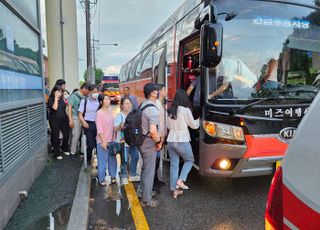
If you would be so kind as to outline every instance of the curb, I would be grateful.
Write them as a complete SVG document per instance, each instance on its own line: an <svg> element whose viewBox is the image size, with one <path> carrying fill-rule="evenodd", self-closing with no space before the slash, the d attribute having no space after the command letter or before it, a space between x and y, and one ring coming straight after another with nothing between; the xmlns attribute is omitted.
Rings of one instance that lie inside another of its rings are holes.
<svg viewBox="0 0 320 230"><path fill-rule="evenodd" d="M68 225L67 230L86 230L88 229L89 217L89 201L90 195L91 175L90 170L86 170L83 166L80 171L79 176L76 193L73 202L71 211Z"/></svg>

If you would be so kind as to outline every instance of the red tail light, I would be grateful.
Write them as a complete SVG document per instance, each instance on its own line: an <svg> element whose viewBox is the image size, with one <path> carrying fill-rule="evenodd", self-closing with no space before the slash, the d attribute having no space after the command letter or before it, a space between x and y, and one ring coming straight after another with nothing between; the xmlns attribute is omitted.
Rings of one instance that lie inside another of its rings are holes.
<svg viewBox="0 0 320 230"><path fill-rule="evenodd" d="M283 189L282 176L282 166L278 167L274 175L270 188L267 201L265 217L266 225L266 230L282 230L283 228L283 197L282 193Z"/></svg>

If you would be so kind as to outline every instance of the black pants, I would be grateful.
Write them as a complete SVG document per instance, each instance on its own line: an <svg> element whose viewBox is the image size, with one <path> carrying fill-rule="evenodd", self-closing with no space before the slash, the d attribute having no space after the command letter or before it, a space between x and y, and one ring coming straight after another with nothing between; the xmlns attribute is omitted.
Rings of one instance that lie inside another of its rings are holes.
<svg viewBox="0 0 320 230"><path fill-rule="evenodd" d="M91 164L92 154L93 149L96 147L96 140L97 132L96 123L91 121L85 121L88 123L89 127L90 128L85 129L86 140L87 148L87 160L89 166Z"/></svg>
<svg viewBox="0 0 320 230"><path fill-rule="evenodd" d="M55 118L53 117L49 119L49 122L51 130L51 142L54 152L55 155L58 156L60 155L60 147L59 133L60 129L63 135L62 151L67 152L68 152L68 148L69 130L68 118Z"/></svg>

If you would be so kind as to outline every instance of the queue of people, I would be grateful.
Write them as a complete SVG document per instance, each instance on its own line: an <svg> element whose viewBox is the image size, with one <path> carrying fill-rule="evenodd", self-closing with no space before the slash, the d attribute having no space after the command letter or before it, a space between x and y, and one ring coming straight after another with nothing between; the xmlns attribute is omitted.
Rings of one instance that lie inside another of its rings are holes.
<svg viewBox="0 0 320 230"><path fill-rule="evenodd" d="M129 86L124 89L125 93L120 102L120 112L114 115L110 99L107 95L100 93L97 86L86 83L82 84L79 90L74 90L67 100L64 94L66 83L61 78L53 88L48 100L49 116L49 122L51 129L51 142L56 159L62 159L63 154L69 156L71 160L75 159L81 133L84 132L87 142L87 161L90 166L94 149L96 149L98 166L98 173L97 178L99 185L104 186L108 185L107 174L111 177L111 183L116 183L117 170L119 166L122 184L127 184L128 180L132 182L140 182L138 193L141 197L141 206L156 207L160 203L153 198L158 188L165 185L158 173L163 152L163 145L167 140L170 159L170 189L174 198L176 198L189 188L185 183L194 162L194 158L190 143L190 136L188 128L197 129L199 125L199 119L194 119L192 113L192 105L186 91L178 89L171 107L167 112L165 100L167 93L165 86L147 82L143 89L145 99L139 107L135 97L131 95ZM141 130L143 137L142 144L138 146L129 146L125 140L125 120L133 109L141 111ZM137 167L140 154L143 162L140 176L137 172ZM180 157L185 161L179 176L179 167ZM117 166L117 156L119 152L121 157L121 165ZM63 133L62 145L60 145L59 132ZM71 133L69 142L69 132Z"/></svg>
<svg viewBox="0 0 320 230"><path fill-rule="evenodd" d="M69 156L71 160L75 159L76 153L79 148L81 134L84 133L86 140L87 164L91 165L93 150L97 149L98 169L98 180L100 185L105 185L106 167L108 172L111 177L111 182L115 182L115 179L117 171L116 158L114 154L109 153L109 147L113 142L123 144L124 148L121 169L121 173L124 183L129 178L130 181L140 181L140 177L137 173L137 165L139 158L139 152L137 146L129 146L124 143L122 130L126 116L130 112L137 102L136 98L130 94L130 89L126 87L126 93L121 100L120 105L121 110L114 119L113 112L110 106L110 98L99 91L97 86L84 82L79 89L74 89L71 95L66 94L66 83L63 79L59 79L49 94L47 102L48 118L51 131L51 143L54 155L59 160L63 159L63 155ZM128 171L128 162L131 168Z"/></svg>

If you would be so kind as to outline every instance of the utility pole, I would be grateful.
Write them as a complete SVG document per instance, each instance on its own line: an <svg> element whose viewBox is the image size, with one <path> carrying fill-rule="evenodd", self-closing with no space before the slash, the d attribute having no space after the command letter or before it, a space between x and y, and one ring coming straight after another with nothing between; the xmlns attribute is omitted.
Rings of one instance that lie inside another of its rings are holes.
<svg viewBox="0 0 320 230"><path fill-rule="evenodd" d="M96 41L98 44L99 42L99 40L95 40L93 36L92 42L92 46L93 58L93 66L95 70L96 64L96 57L95 50L99 48L95 46Z"/></svg>
<svg viewBox="0 0 320 230"><path fill-rule="evenodd" d="M92 46L93 56L93 67L95 68L96 67L96 63L95 58L96 60L95 51L95 47L96 49L95 45L95 41L93 36Z"/></svg>
<svg viewBox="0 0 320 230"><path fill-rule="evenodd" d="M93 84L95 83L95 77L92 64L92 60L91 43L91 15L90 8L91 10L90 3L91 5L90 0L85 0L85 4L86 22L86 41L87 59L87 72L88 76L87 81ZM96 3L97 2L93 3L96 4Z"/></svg>

